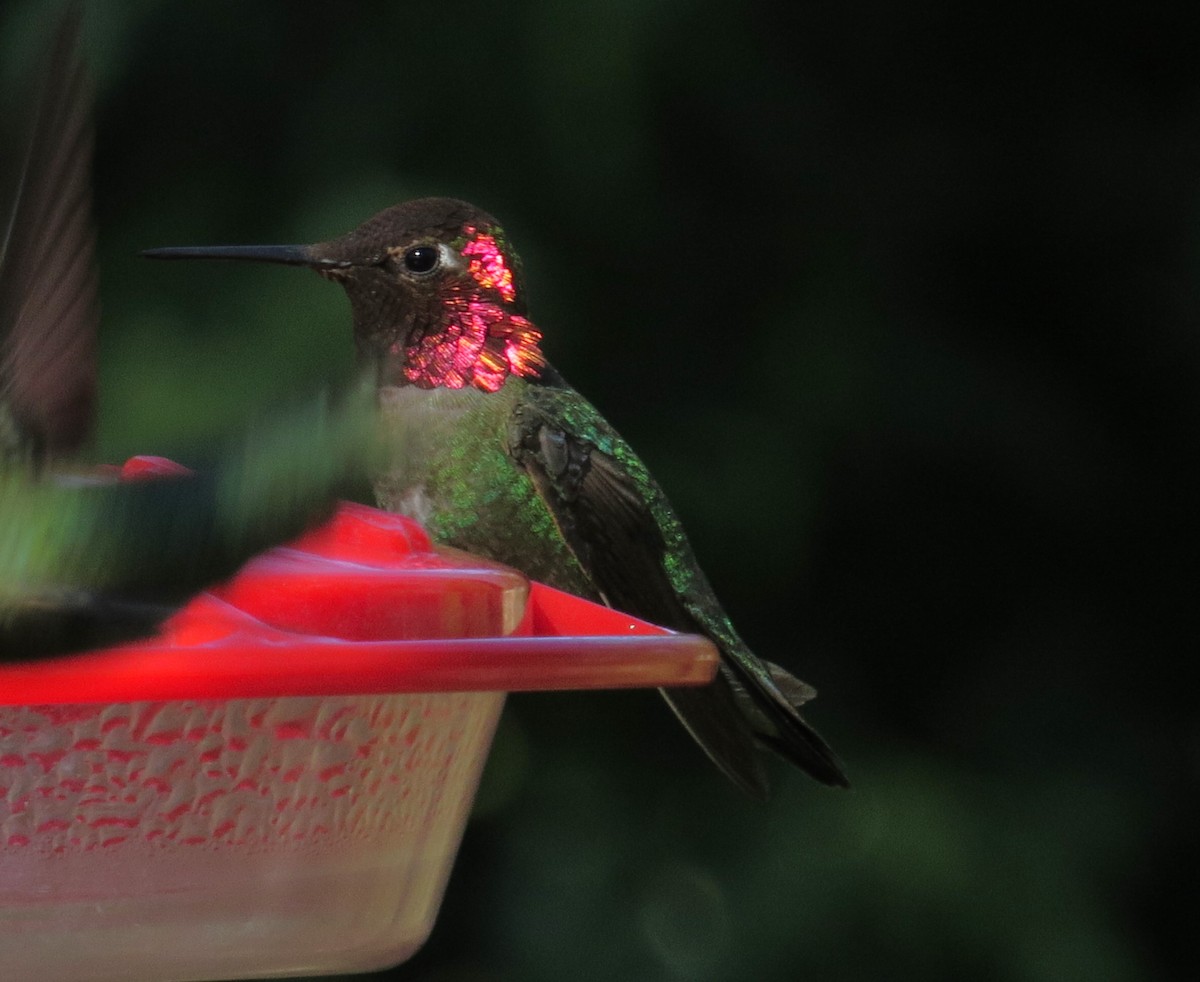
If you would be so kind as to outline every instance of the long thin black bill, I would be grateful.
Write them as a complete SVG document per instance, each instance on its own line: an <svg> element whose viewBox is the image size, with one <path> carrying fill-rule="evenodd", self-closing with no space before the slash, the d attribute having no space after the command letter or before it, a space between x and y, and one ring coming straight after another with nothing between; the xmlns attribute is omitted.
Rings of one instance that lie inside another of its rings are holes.
<svg viewBox="0 0 1200 982"><path fill-rule="evenodd" d="M166 260L229 260L263 262L321 269L343 269L354 265L349 261L324 258L313 255L311 246L277 245L248 245L236 246L167 247L145 250L140 254L146 258Z"/></svg>

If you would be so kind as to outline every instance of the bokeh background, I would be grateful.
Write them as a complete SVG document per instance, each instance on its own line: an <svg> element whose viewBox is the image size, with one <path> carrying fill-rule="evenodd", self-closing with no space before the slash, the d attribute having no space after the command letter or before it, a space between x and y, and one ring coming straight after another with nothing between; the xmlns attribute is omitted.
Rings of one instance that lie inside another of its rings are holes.
<svg viewBox="0 0 1200 982"><path fill-rule="evenodd" d="M98 454L191 453L255 412L344 377L351 366L348 312L341 291L295 269L143 264L136 251L153 245L321 240L392 203L429 192L468 197L499 216L521 249L548 354L639 449L671 495L717 590L747 640L821 689L810 716L844 756L855 790L832 793L778 766L775 799L762 807L722 783L651 692L513 697L437 925L427 948L386 978L451 982L506 980L1089 979L1193 978L1197 965L1197 779L1200 739L1187 665L1195 654L1197 446L1200 393L1200 31L1187 7L734 2L725 0L518 0L506 2L94 2L87 23L98 97L96 206L103 266L103 420ZM9 93L52 22L54 4L0 0L0 74Z"/></svg>

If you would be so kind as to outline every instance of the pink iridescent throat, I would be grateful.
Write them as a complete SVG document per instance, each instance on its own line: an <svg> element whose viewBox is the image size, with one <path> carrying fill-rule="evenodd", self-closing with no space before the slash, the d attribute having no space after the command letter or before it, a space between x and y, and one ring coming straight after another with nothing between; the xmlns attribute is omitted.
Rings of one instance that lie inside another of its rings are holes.
<svg viewBox="0 0 1200 982"><path fill-rule="evenodd" d="M539 345L541 334L529 319L512 311L516 296L513 272L495 236L468 225L462 229L467 241L459 252L468 262L469 281L455 283L442 294L443 310L441 328L404 347L404 375L410 382L424 388L438 387L461 388L471 385L488 392L496 392L510 375L534 378L545 363Z"/></svg>

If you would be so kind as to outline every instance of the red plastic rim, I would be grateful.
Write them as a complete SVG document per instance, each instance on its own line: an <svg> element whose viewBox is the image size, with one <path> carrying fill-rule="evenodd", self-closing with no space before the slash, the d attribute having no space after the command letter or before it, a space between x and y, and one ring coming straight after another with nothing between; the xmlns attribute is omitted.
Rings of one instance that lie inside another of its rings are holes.
<svg viewBox="0 0 1200 982"><path fill-rule="evenodd" d="M197 597L170 619L156 636L141 642L45 661L0 666L0 704L50 704L425 691L501 691L698 685L712 681L718 654L708 638L672 633L623 614L523 579L516 571L462 553L435 549L422 528L408 519L359 505L342 504L330 521L290 545L257 557L231 580ZM157 458L133 458L123 472L129 476L159 473L175 465Z"/></svg>

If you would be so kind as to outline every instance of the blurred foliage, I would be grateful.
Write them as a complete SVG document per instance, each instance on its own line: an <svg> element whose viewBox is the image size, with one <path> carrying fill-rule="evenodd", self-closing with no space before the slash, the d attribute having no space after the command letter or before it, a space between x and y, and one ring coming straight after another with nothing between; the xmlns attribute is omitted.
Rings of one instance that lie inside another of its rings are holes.
<svg viewBox="0 0 1200 982"><path fill-rule="evenodd" d="M762 808L722 784L652 693L547 695L512 698L439 922L426 949L387 977L442 982L559 979L1138 979L1195 973L1197 779L1200 752L1193 691L1178 678L1193 642L1195 467L1200 369L1200 86L1195 18L1175 8L996 6L602 0L420 3L132 2L92 5L88 27L99 86L97 190L105 301L102 456L174 451L350 364L349 315L339 290L295 269L143 265L136 251L163 244L323 240L409 195L466 196L499 216L521 248L549 356L635 444L672 495L712 580L748 641L821 689L811 717L845 757L856 790L835 794L780 771L776 800ZM6 78L47 19L42 1L2 0L0 48Z"/></svg>

